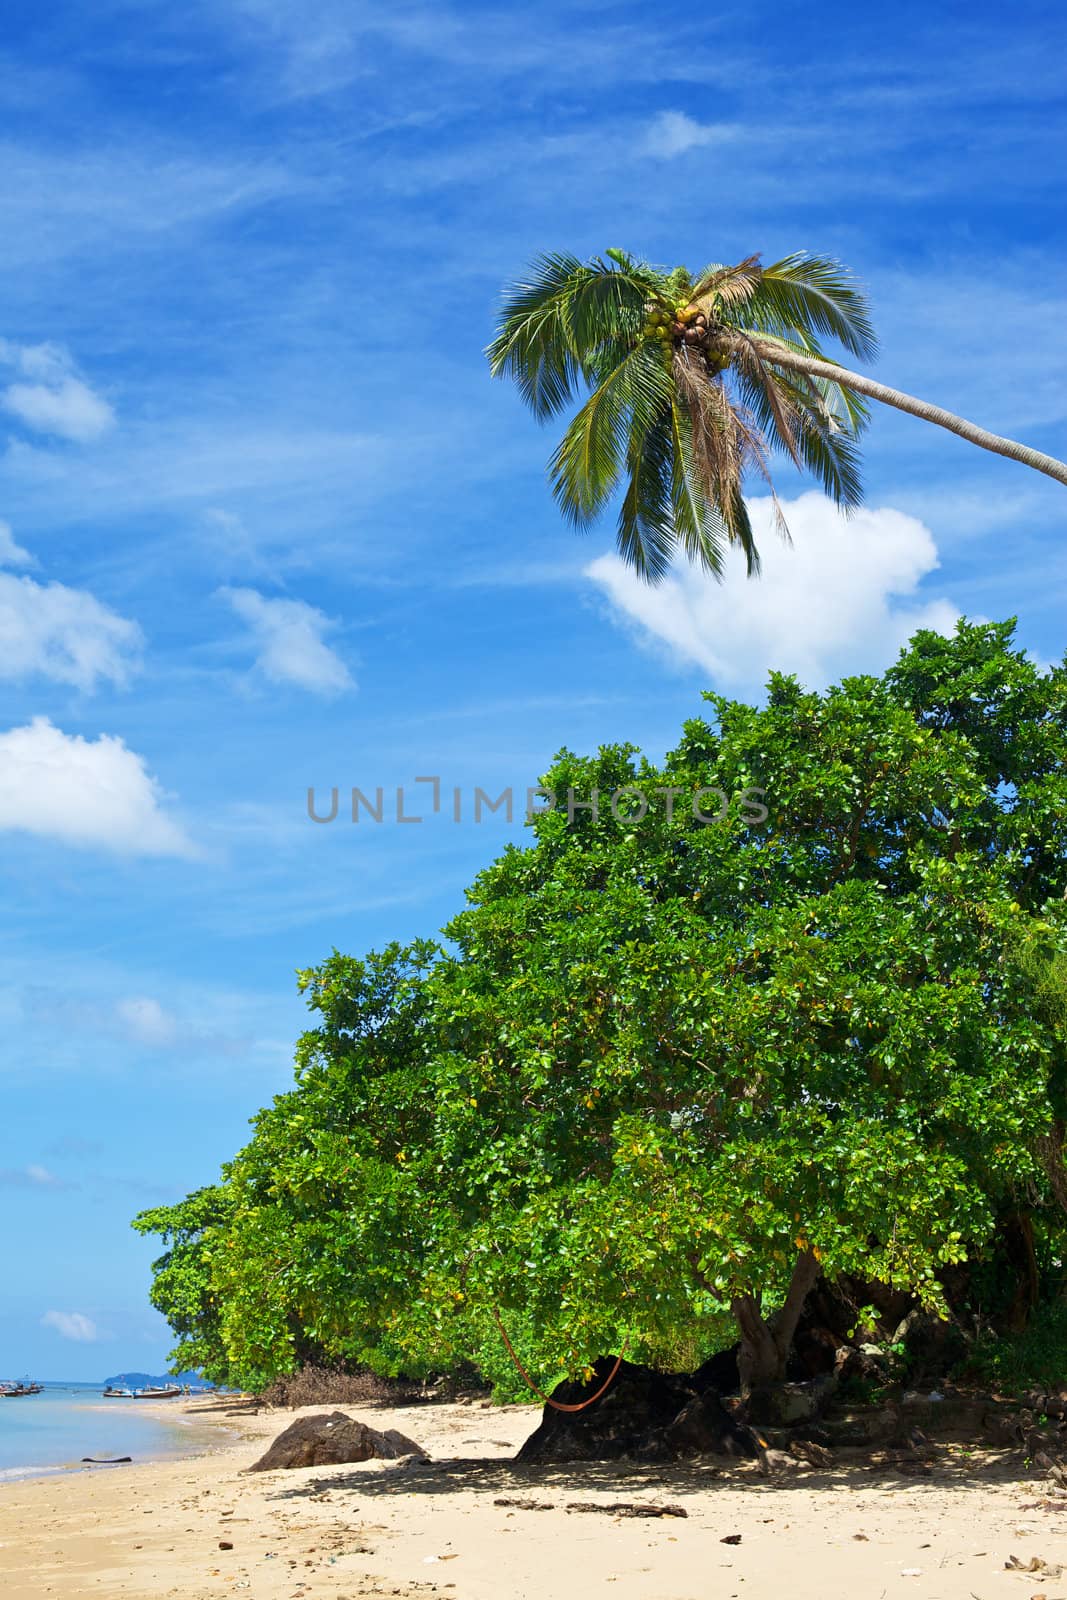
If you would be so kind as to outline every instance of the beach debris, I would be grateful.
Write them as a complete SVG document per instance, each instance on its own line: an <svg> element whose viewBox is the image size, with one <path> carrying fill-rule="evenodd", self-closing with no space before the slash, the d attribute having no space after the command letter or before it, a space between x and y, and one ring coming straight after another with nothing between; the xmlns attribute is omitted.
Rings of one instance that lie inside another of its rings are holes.
<svg viewBox="0 0 1067 1600"><path fill-rule="evenodd" d="M527 1498L507 1497L498 1497L493 1500L494 1506L508 1508L538 1511L547 1511L556 1509L555 1505L550 1502L539 1501Z"/></svg>
<svg viewBox="0 0 1067 1600"><path fill-rule="evenodd" d="M1064 1570L1062 1565L1057 1563L1049 1563L1036 1556L1032 1556L1028 1562L1024 1562L1012 1554L1005 1563L1005 1569L1027 1573L1040 1573L1051 1578L1055 1578L1061 1576Z"/></svg>
<svg viewBox="0 0 1067 1600"><path fill-rule="evenodd" d="M589 1513L600 1513L624 1517L685 1518L689 1515L684 1508L676 1504L644 1502L617 1502L605 1503L583 1502L568 1502L565 1508L568 1512Z"/></svg>
<svg viewBox="0 0 1067 1600"><path fill-rule="evenodd" d="M917 1577L922 1575L923 1569L917 1567L909 1568L901 1569L901 1576L906 1577Z"/></svg>
<svg viewBox="0 0 1067 1600"><path fill-rule="evenodd" d="M739 1545L742 1541L742 1535L738 1533L722 1536L719 1542L730 1545Z"/></svg>
<svg viewBox="0 0 1067 1600"><path fill-rule="evenodd" d="M218 1546L220 1550L232 1550L234 1547L233 1543L230 1541L220 1540Z"/></svg>
<svg viewBox="0 0 1067 1600"><path fill-rule="evenodd" d="M275 1439L264 1455L249 1467L247 1471L265 1471L358 1462L376 1458L390 1460L413 1456L425 1458L425 1452L415 1442L393 1429L378 1431L340 1411L298 1418Z"/></svg>
<svg viewBox="0 0 1067 1600"><path fill-rule="evenodd" d="M1061 1487L1067 1485L1067 1471L1062 1464L1056 1461L1045 1451L1039 1450L1033 1456L1034 1464L1043 1469L1051 1482Z"/></svg>
<svg viewBox="0 0 1067 1600"><path fill-rule="evenodd" d="M798 1462L794 1456L775 1449L768 1448L761 1451L759 1457L759 1469L762 1474L774 1478L780 1478L797 1470Z"/></svg>
<svg viewBox="0 0 1067 1600"><path fill-rule="evenodd" d="M131 1463L133 1458L129 1456L124 1456L119 1458L93 1458L89 1457L81 1458L82 1464L112 1465Z"/></svg>
<svg viewBox="0 0 1067 1600"><path fill-rule="evenodd" d="M789 1447L789 1454L812 1466L819 1467L830 1467L833 1463L833 1455L831 1451L823 1446L813 1441L798 1438L791 1441Z"/></svg>

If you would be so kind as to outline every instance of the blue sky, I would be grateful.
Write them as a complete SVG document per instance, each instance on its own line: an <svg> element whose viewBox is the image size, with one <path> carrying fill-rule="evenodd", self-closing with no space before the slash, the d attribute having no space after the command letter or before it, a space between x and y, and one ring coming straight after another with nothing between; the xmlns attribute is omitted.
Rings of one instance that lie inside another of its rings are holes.
<svg viewBox="0 0 1067 1600"><path fill-rule="evenodd" d="M559 523L543 477L550 442L482 359L500 286L537 250L626 248L667 265L810 249L839 255L867 282L883 343L878 375L1059 456L1066 452L1062 66L1066 19L1052 6L958 4L741 8L684 21L629 4L427 7L285 0L102 1L94 6L9 7L0 72L0 890L1 1198L7 1272L0 1312L0 1373L79 1377L162 1367L170 1336L146 1300L152 1246L129 1231L131 1213L211 1180L259 1105L288 1084L292 1042L304 1021L292 974L338 947L351 952L440 928L478 868L521 830L500 819L316 826L304 811L308 785L394 789L435 773L447 789L534 784L555 751L625 738L662 753L707 686L752 696L772 664L816 682L887 664L914 625L1018 613L1023 640L1042 660L1062 657L1066 568L1062 487L894 412L877 416L866 447L869 510L847 527L785 466L794 549L766 541L767 579L715 587L682 571L657 592L641 591L611 557L611 527L578 539Z"/></svg>

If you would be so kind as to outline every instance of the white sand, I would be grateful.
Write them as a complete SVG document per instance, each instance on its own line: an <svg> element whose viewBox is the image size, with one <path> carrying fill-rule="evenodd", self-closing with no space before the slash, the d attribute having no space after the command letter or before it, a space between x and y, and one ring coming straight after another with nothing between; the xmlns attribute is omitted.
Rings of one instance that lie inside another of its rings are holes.
<svg viewBox="0 0 1067 1600"><path fill-rule="evenodd" d="M242 1437L219 1433L220 1448L195 1459L96 1470L0 1487L0 1595L6 1600L179 1596L198 1600L246 1592L258 1600L391 1596L468 1600L748 1600L766 1596L819 1600L997 1600L1040 1595L1067 1600L1067 1577L1004 1570L1009 1557L1067 1563L1067 1507L1023 1509L1052 1495L1039 1472L1026 1473L1016 1458L944 1450L926 1478L854 1461L771 1484L749 1464L643 1468L620 1464L514 1470L505 1460L539 1420L535 1408L344 1406L376 1427L396 1427L429 1450L432 1466L380 1463L246 1475L241 1472L298 1413L274 1412L235 1419L227 1402L212 1402L207 1414ZM568 1502L604 1504L618 1500L679 1503L687 1518L641 1519L567 1511ZM554 1508L534 1511L493 1505L499 1497L533 1500ZM190 1402L187 1414L203 1421L205 1402Z"/></svg>

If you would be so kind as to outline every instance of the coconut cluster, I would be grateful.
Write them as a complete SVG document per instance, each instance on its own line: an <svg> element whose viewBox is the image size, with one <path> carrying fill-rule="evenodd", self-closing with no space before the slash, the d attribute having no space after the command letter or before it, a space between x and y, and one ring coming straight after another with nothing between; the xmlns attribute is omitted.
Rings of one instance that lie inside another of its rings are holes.
<svg viewBox="0 0 1067 1600"><path fill-rule="evenodd" d="M654 308L649 314L645 329L647 336L659 339L666 353L682 345L703 347L706 351L709 336L714 330L713 325L705 311L696 304L683 302L674 307L673 312L661 307Z"/></svg>

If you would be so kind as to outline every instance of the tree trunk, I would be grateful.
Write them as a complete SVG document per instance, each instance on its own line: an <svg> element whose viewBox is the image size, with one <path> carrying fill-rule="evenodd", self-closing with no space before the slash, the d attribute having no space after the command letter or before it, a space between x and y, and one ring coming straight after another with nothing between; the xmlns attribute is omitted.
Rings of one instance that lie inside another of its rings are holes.
<svg viewBox="0 0 1067 1600"><path fill-rule="evenodd" d="M1040 1277L1034 1242L1032 1221L1028 1215L1017 1210L1004 1218L1001 1227L1007 1256L1015 1276L1015 1290L1005 1319L1009 1332L1023 1333L1038 1302L1040 1291Z"/></svg>
<svg viewBox="0 0 1067 1600"><path fill-rule="evenodd" d="M752 343L763 360L770 365L804 373L827 380L940 426L987 450L1021 462L1067 485L1067 463L1017 442L995 434L942 408L837 365L798 353L764 341L757 335L752 335Z"/></svg>
<svg viewBox="0 0 1067 1600"><path fill-rule="evenodd" d="M1067 1129L1063 1121L1057 1118L1053 1123L1049 1133L1035 1140L1035 1153L1041 1162L1049 1181L1055 1200L1063 1211L1067 1214L1067 1171L1064 1160L1064 1142Z"/></svg>
<svg viewBox="0 0 1067 1600"><path fill-rule="evenodd" d="M757 1297L750 1295L737 1296L731 1304L740 1332L738 1360L742 1397L747 1399L752 1393L784 1382L787 1362L796 1328L806 1299L819 1274L819 1265L814 1253L808 1250L797 1258L784 1304L770 1319L764 1319Z"/></svg>

